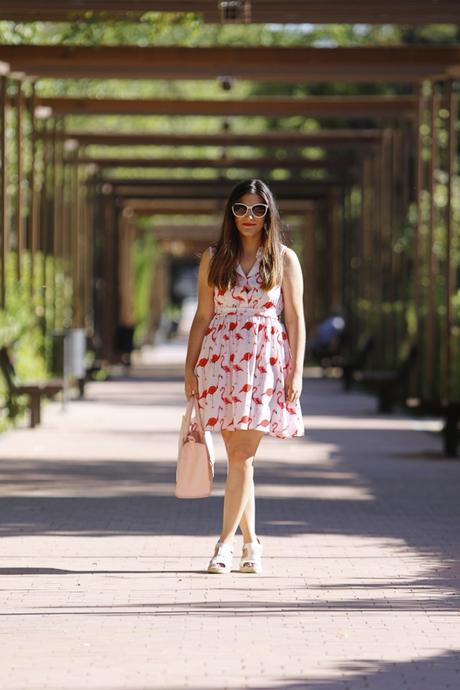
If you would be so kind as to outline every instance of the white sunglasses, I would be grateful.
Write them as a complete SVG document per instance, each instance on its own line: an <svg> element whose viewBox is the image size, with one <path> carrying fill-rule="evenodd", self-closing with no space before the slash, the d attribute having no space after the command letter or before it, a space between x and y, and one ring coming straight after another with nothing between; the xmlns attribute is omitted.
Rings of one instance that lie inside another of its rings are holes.
<svg viewBox="0 0 460 690"><path fill-rule="evenodd" d="M268 208L268 204L259 203L249 206L243 203L236 203L232 205L232 211L235 216L241 218L247 215L248 212L251 211L252 215L257 218L261 218L265 216L267 212Z"/></svg>

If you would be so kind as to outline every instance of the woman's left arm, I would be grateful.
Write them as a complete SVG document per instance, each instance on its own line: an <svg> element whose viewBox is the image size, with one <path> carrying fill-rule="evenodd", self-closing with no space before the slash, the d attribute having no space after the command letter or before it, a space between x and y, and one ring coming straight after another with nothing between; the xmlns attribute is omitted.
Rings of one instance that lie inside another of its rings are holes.
<svg viewBox="0 0 460 690"><path fill-rule="evenodd" d="M306 340L306 331L303 304L303 278L301 266L296 253L291 248L286 248L284 255L282 288L284 307L285 322L291 354L291 366L286 376L285 385L286 401L295 403L299 399L302 388L303 365L304 361Z"/></svg>

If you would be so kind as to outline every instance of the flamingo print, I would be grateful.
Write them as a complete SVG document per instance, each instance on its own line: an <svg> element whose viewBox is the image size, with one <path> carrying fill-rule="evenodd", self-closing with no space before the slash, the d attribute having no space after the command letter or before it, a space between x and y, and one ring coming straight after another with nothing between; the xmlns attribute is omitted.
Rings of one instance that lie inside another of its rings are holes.
<svg viewBox="0 0 460 690"><path fill-rule="evenodd" d="M231 398L224 396L225 387L223 385L220 390L221 394L221 398L223 402L227 405L232 403L232 402Z"/></svg>
<svg viewBox="0 0 460 690"><path fill-rule="evenodd" d="M260 397L256 396L255 394L258 389L258 386L254 386L253 389L252 399L256 404L260 406L263 405L263 402Z"/></svg>
<svg viewBox="0 0 460 690"><path fill-rule="evenodd" d="M208 418L207 423L206 421L206 426L209 426L214 427L217 423L219 420L219 414L222 410L223 412L223 407L220 407L219 405L218 412L218 416L216 417L212 417Z"/></svg>
<svg viewBox="0 0 460 690"><path fill-rule="evenodd" d="M283 401L282 403L280 399L283 395L283 391L281 389L277 394L277 402L278 406L282 409L284 409L285 405Z"/></svg>

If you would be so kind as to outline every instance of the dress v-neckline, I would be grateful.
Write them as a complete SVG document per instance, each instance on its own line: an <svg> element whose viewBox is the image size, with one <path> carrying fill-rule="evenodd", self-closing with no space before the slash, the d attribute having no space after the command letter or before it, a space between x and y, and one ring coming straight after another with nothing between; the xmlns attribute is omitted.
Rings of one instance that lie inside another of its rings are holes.
<svg viewBox="0 0 460 690"><path fill-rule="evenodd" d="M256 253L256 258L254 262L247 273L244 270L240 262L238 262L238 266L240 269L245 278L248 278L251 274L253 270L258 263L260 259L261 253L261 248L259 247Z"/></svg>

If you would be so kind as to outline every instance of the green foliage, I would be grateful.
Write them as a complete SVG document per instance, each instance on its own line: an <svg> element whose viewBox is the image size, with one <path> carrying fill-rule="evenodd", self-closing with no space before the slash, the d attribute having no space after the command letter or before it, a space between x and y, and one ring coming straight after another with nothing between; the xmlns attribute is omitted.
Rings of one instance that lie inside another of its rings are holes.
<svg viewBox="0 0 460 690"><path fill-rule="evenodd" d="M142 228L136 238L133 248L134 276L134 312L135 324L134 341L136 346L141 345L148 334L150 323L150 310L151 286L156 262L160 254L160 250L157 242L152 232L142 232ZM141 221L140 226L144 227Z"/></svg>
<svg viewBox="0 0 460 690"><path fill-rule="evenodd" d="M63 315L69 316L71 309L71 297L70 280L64 273L64 267L61 260L50 256L46 257L46 273L49 283L45 282L44 255L38 252L35 258L33 287L31 283L31 261L29 252L23 252L21 264L21 279L17 280L17 252L10 251L8 255L6 278L6 308L0 311L0 346L6 346L13 361L18 380L35 380L46 379L49 375L51 343L50 334L53 328L61 328L65 325ZM26 397L22 396L13 400L9 398L4 378L0 375L0 407L6 407L9 417L13 419L25 412ZM0 418L0 431L8 423ZM54 305L58 305L59 311L53 312Z"/></svg>

